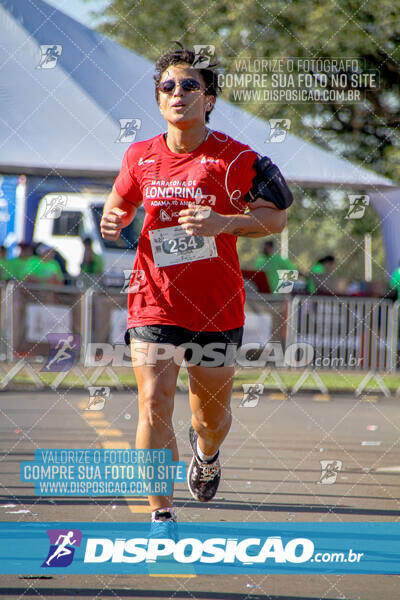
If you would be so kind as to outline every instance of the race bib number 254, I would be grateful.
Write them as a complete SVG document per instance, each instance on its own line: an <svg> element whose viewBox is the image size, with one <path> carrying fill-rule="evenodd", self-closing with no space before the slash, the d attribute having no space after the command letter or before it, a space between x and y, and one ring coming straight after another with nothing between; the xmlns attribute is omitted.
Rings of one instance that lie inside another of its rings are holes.
<svg viewBox="0 0 400 600"><path fill-rule="evenodd" d="M215 238L210 236L191 236L187 235L181 226L175 226L149 231L150 240L153 254L155 267L162 267L216 257L218 255L216 245Z"/></svg>

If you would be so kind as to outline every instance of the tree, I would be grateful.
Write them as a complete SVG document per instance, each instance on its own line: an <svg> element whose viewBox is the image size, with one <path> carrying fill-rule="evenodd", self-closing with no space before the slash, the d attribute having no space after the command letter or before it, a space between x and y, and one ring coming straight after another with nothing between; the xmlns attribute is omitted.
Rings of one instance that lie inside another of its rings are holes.
<svg viewBox="0 0 400 600"><path fill-rule="evenodd" d="M132 0L111 0L99 29L126 46L154 60L176 40L191 48L194 44L214 45L222 74L237 72L238 60L247 58L276 60L289 57L299 60L317 59L357 58L363 73L379 74L379 83L364 89L360 100L344 103L336 99L329 102L280 103L248 100L245 108L263 119L278 118L291 119L291 132L400 182L400 138L398 133L400 97L400 5L388 0L370 0L361 4L358 0L343 0L339 3L322 3L318 0L271 0L260 2L245 0L222 0L206 4L197 0L147 0L145 4ZM370 231L376 243L380 240L379 222L370 207L366 212L367 218L356 223L343 218L344 207L331 206L327 203L322 207L303 200L314 192L302 193L300 189L298 206L289 211L289 230L301 227L303 240L315 239L314 220L321 226L322 219L330 222L329 228L338 229L332 238L340 245L344 235L357 249L365 231ZM311 262L310 245L308 240L304 249L297 249L307 264ZM303 70L321 82L319 69L311 68ZM225 88L222 95L232 100L232 90ZM349 274L347 259L343 258L342 271ZM347 73L348 78L358 71L349 69ZM330 78L327 88L336 89ZM297 75L302 70L295 67L294 71ZM271 87L270 79L265 88Z"/></svg>
<svg viewBox="0 0 400 600"><path fill-rule="evenodd" d="M344 0L339 3L321 3L317 0L308 0L306 5L302 0L257 2L246 0L223 0L207 4L199 0L147 0L145 4L132 0L112 0L103 15L104 19L99 29L124 45L154 60L176 40L190 47L195 43L213 44L222 66L228 72L235 72L234 62L243 57L276 59L282 57L334 59L339 58L357 58L366 72L375 71L379 74L379 86L365 92L365 100L344 104L338 102L295 104L249 103L246 108L265 119L273 116L291 118L294 131L306 139L313 139L322 145L394 179L400 180L400 137L397 130L400 124L400 5L388 0L370 0L361 4L356 0Z"/></svg>

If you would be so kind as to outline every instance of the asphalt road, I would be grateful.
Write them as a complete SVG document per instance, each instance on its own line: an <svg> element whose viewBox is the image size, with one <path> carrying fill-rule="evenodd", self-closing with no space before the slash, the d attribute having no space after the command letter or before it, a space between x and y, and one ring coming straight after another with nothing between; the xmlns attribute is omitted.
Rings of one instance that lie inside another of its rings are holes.
<svg viewBox="0 0 400 600"><path fill-rule="evenodd" d="M256 407L239 407L241 399L236 393L233 402L233 426L221 452L223 478L215 501L208 505L193 501L184 483L176 483L176 504L180 521L289 522L399 521L400 515L400 450L399 443L400 421L399 400L394 398L370 402L352 397L332 397L330 401L315 401L312 396L296 396L290 399L263 396ZM53 521L140 522L150 520L145 499L103 498L41 498L34 495L33 487L19 480L19 462L33 459L33 452L39 448L133 447L136 424L136 393L113 393L101 412L85 410L90 397L81 392L3 392L0 398L0 493L0 521ZM0 599L39 598L79 599L126 598L180 598L214 600L295 600L324 599L371 600L400 598L400 577L368 575L280 575L175 577L116 575L55 575L48 579L36 579L15 575L0 575ZM190 418L187 395L177 393L174 420L181 460L189 461L191 456L187 435ZM322 485L320 460L343 461L335 483Z"/></svg>

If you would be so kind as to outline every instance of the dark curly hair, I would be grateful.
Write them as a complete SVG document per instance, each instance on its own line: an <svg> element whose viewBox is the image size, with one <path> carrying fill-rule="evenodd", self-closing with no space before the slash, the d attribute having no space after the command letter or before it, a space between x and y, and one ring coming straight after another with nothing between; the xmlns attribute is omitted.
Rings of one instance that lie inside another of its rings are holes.
<svg viewBox="0 0 400 600"><path fill-rule="evenodd" d="M153 78L155 82L155 95L157 103L159 103L159 86L162 75L169 66L183 63L192 66L194 65L196 58L195 52L182 46L181 42L176 42L181 48L164 53L157 61L155 66L156 70ZM216 98L221 90L221 88L218 84L218 73L212 69L217 65L217 63L213 63L206 68L197 68L197 70L202 77L205 85L205 94ZM213 107L206 112L205 122L209 123L209 116L213 109Z"/></svg>

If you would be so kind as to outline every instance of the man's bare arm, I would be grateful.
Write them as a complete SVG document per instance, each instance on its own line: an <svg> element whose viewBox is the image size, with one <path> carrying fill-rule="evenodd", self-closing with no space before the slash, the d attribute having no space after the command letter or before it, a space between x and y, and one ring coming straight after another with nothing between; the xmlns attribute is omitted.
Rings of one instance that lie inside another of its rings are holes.
<svg viewBox="0 0 400 600"><path fill-rule="evenodd" d="M231 235L255 238L267 236L273 234L280 233L286 225L286 211L277 209L273 204L262 199L258 199L253 203L249 204L249 213L246 214L232 215L227 216L228 221L224 233L233 234Z"/></svg>
<svg viewBox="0 0 400 600"><path fill-rule="evenodd" d="M281 232L284 228L286 224L286 211L278 209L271 203L262 199L257 199L249 208L250 213L246 214L225 215L217 213L208 207L191 207L180 211L178 221L189 235L199 235L212 236L220 234L231 234L236 236L255 237L262 237Z"/></svg>
<svg viewBox="0 0 400 600"><path fill-rule="evenodd" d="M100 225L102 237L107 240L116 241L118 238L122 229L130 224L136 215L137 209L133 204L123 199L117 192L114 186L104 205L103 213Z"/></svg>

